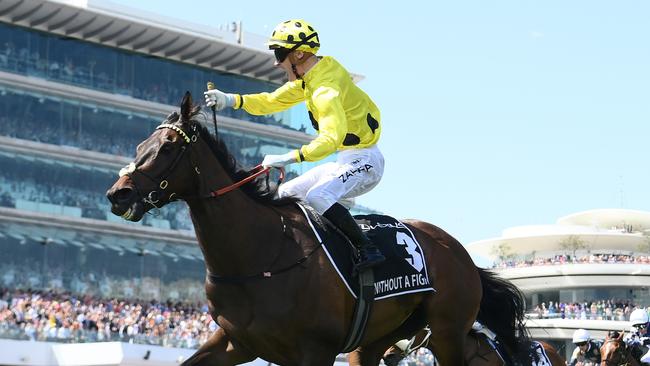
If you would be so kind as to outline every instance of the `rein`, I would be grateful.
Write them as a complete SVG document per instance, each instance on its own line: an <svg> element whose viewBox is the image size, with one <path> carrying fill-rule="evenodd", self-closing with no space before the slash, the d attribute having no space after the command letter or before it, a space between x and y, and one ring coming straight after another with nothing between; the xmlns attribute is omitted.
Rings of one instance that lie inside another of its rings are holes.
<svg viewBox="0 0 650 366"><path fill-rule="evenodd" d="M158 210L159 208L156 204L160 202L158 191L154 190L145 195L141 191L137 186L134 174L138 173L154 183L163 191L169 186L169 182L167 178L174 170L187 150L191 152L191 144L198 141L196 132L190 136L181 128L171 123L164 123L156 127L157 130L166 128L171 129L178 133L183 139L184 144L172 163L159 181L137 168L133 161L119 171L119 177L127 175L131 178L138 193L144 202L149 204ZM272 167L264 167L260 164L249 170L249 176L228 186L211 191L207 194L198 196L201 198L216 198L234 190L252 181L261 175L266 174L268 183L269 174ZM278 185L284 180L285 174L284 168L276 168L281 171L278 181ZM176 200L177 196L175 192L171 192L168 197L169 202ZM196 174L201 174L197 165L194 168ZM195 165L193 161L191 165Z"/></svg>
<svg viewBox="0 0 650 366"><path fill-rule="evenodd" d="M227 193L253 180L259 176L263 174L267 174L267 180L268 178L271 167L264 167L260 164L249 170L249 173L253 173L251 175L233 184L223 188L213 191L209 193L208 197L217 197ZM284 179L285 172L283 168L277 168L280 172L280 176L278 182L279 185Z"/></svg>

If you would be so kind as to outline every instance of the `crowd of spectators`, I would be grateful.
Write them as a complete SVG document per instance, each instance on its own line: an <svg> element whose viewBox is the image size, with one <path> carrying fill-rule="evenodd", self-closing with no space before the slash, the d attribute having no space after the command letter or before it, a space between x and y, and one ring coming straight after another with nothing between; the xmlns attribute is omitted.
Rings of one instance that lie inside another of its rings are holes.
<svg viewBox="0 0 650 366"><path fill-rule="evenodd" d="M607 263L618 264L624 263L641 264L650 264L650 256L646 255L640 255L613 253L589 253L591 254L574 257L568 254L560 254L550 257L537 257L533 259L511 259L499 261L493 264L493 268L498 269L538 266L576 264L603 264Z"/></svg>
<svg viewBox="0 0 650 366"><path fill-rule="evenodd" d="M76 296L69 293L0 289L0 337L30 340L62 342L93 342L112 341L140 343L173 347L196 348L205 342L218 327L209 315L207 305L203 303L165 302L156 301L126 300L111 298L100 298L88 295Z"/></svg>
<svg viewBox="0 0 650 366"><path fill-rule="evenodd" d="M218 327L209 314L207 304L186 302L129 300L113 298L104 298L88 295L76 296L70 293L45 291L0 289L0 337L5 338L66 343L114 341L186 348L196 348L205 343ZM404 366L418 366L433 365L434 357L430 351L422 348L405 358L400 364Z"/></svg>
<svg viewBox="0 0 650 366"><path fill-rule="evenodd" d="M601 299L579 302L568 302L570 303L549 301L547 305L546 301L536 305L534 309L529 310L527 316L543 319L552 319L556 318L563 319L596 320L603 320L624 321L629 319L629 316L636 306L632 299Z"/></svg>

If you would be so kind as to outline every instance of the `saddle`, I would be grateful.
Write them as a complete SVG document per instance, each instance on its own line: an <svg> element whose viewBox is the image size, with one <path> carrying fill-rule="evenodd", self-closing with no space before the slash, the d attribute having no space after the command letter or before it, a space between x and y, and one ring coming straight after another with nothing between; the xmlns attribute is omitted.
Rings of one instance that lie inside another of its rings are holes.
<svg viewBox="0 0 650 366"><path fill-rule="evenodd" d="M349 352L355 349L361 340L368 320L373 301L409 293L434 290L429 281L422 249L409 228L394 218L382 215L363 215L354 217L361 228L386 257L386 262L364 270L357 274L354 267L358 259L358 252L347 237L331 223L306 204L298 204L310 225L316 238L322 245L324 251L351 295L356 299L350 330L342 347L342 352Z"/></svg>
<svg viewBox="0 0 650 366"><path fill-rule="evenodd" d="M353 216L361 228L386 257L386 261L378 266L374 267L374 301L408 293L426 291L435 291L429 279L422 248L409 227L393 217L382 215L374 214L370 215L359 215ZM356 249L341 231L310 207L301 203L299 206L305 214L316 237L322 244L329 259L353 297L357 298L359 290L358 282L354 280L354 267L358 254Z"/></svg>

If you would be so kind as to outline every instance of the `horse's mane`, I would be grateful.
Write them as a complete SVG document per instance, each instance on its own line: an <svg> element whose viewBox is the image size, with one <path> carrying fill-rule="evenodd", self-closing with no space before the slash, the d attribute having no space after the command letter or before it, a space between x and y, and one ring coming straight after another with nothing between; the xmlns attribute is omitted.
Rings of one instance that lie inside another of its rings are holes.
<svg viewBox="0 0 650 366"><path fill-rule="evenodd" d="M199 134L204 140L220 163L233 182L237 182L249 176L249 172L241 167L229 150L224 140L221 138L216 139L207 127L197 120L193 119L199 112L198 108L191 116L191 126L196 126ZM240 187L240 189L250 197L260 203L275 206L280 206L295 203L300 199L292 197L277 198L275 194L276 189L267 185L266 176L263 175L251 182ZM167 121L171 123L178 122L180 117L175 111L167 117ZM271 186L274 183L270 182Z"/></svg>

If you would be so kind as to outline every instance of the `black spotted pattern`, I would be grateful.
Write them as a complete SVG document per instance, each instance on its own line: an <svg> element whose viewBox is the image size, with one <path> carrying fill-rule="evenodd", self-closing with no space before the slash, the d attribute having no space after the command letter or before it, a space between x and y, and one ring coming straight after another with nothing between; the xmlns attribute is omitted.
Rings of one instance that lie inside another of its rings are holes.
<svg viewBox="0 0 650 366"><path fill-rule="evenodd" d="M317 131L319 130L319 126L318 122L314 117L312 112L310 111L308 111L309 118L314 129Z"/></svg>
<svg viewBox="0 0 650 366"><path fill-rule="evenodd" d="M375 133L375 130L379 128L379 123L376 119L372 117L370 113L368 113L367 116L367 122L373 134Z"/></svg>
<svg viewBox="0 0 650 366"><path fill-rule="evenodd" d="M345 138L343 142L343 145L346 146L352 146L357 145L359 144L361 140L360 139L357 135L348 133Z"/></svg>

